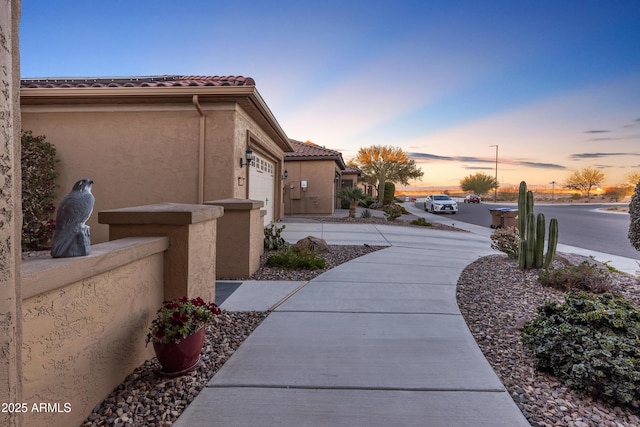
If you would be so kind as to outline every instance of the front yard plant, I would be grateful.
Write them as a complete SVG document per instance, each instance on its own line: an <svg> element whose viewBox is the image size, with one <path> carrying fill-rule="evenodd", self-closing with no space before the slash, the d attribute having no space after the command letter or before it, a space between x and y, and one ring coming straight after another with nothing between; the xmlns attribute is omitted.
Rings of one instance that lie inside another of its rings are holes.
<svg viewBox="0 0 640 427"><path fill-rule="evenodd" d="M577 265L572 265L556 269L547 269L540 272L538 280L542 285L552 287L564 291L573 291L571 290L585 291L597 294L609 291L611 287L610 283L611 277L608 269L601 268L595 263L591 263L586 260Z"/></svg>
<svg viewBox="0 0 640 427"><path fill-rule="evenodd" d="M55 228L55 221L52 216L56 209L53 203L57 186L56 181L59 175L56 169L56 147L46 140L44 135L34 137L31 131L23 131L21 135L22 202L23 221L22 230L22 251L36 251L50 248L52 238Z"/></svg>
<svg viewBox="0 0 640 427"><path fill-rule="evenodd" d="M304 270L316 270L325 268L326 263L324 259L312 251L298 251L288 248L269 255L267 258L266 265L272 267L282 267L287 269Z"/></svg>
<svg viewBox="0 0 640 427"><path fill-rule="evenodd" d="M547 303L538 308L538 317L525 324L522 340L525 346L534 352L536 368L552 373L568 386L575 390L604 400L613 404L631 408L636 411L640 409L640 311L634 307L632 302L619 295L604 294L596 295L585 292L567 294L564 304Z"/></svg>
<svg viewBox="0 0 640 427"><path fill-rule="evenodd" d="M491 236L491 248L497 250L506 254L509 259L518 259L519 255L520 235L519 237L518 229L514 227L509 227L505 228L499 228L494 231Z"/></svg>
<svg viewBox="0 0 640 427"><path fill-rule="evenodd" d="M268 250L278 250L286 246L285 240L281 237L281 232L286 228L285 224L280 227L274 224L270 224L270 225L264 228L264 248Z"/></svg>

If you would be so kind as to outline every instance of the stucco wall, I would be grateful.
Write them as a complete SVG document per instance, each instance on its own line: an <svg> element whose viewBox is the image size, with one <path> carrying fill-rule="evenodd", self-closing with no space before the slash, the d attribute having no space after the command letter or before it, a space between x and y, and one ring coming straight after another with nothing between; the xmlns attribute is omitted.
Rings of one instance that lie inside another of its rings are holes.
<svg viewBox="0 0 640 427"><path fill-rule="evenodd" d="M55 145L58 153L60 177L57 204L79 178L89 177L94 180L93 191L96 198L94 212L124 207L166 202L181 203L199 203L199 166L201 127L202 117L192 104L63 105L24 105L22 113L23 129L30 130L36 135L46 135L48 141ZM204 115L204 170L203 201L247 197L248 179L243 187L238 184L238 177L246 177L247 169L239 167L239 159L244 156L247 145L247 130L258 136L259 144L252 148L282 163L283 151L238 104L231 102L204 103L200 105ZM95 214L87 223L91 228L92 244L108 241L108 226L98 224ZM282 198L279 194L275 218L280 219L282 210Z"/></svg>
<svg viewBox="0 0 640 427"><path fill-rule="evenodd" d="M24 400L29 406L25 420L26 425L71 426L80 424L90 413L94 406L102 400L138 366L153 356L152 346L144 347L147 329L163 300L163 254L168 246L168 239L163 237L149 238L133 238L94 246L89 257L58 259L45 258L26 261L23 266L23 280L28 297L23 301L23 342ZM42 403L56 405L56 412L38 412L30 409Z"/></svg>
<svg viewBox="0 0 640 427"><path fill-rule="evenodd" d="M19 137L20 131L20 112L18 102L20 68L19 61L18 26L20 18L20 0L8 0L3 3L3 8L0 14L0 166L2 172L0 176L0 245L0 403L20 402L22 400L20 343L21 337L21 316L20 303L21 293L19 273L20 263L21 194ZM14 412L0 411L0 426L21 426L22 416Z"/></svg>
<svg viewBox="0 0 640 427"><path fill-rule="evenodd" d="M334 212L335 196L335 183L334 179L336 171L335 162L326 160L307 160L303 161L287 161L284 166L288 173L288 177L284 182L284 204L285 214L289 215L304 214L331 214ZM307 181L308 186L306 191L298 191L301 181ZM294 189L289 188L293 185Z"/></svg>
<svg viewBox="0 0 640 427"><path fill-rule="evenodd" d="M60 172L57 205L62 197L68 193L77 180L86 177L94 180L93 191L96 200L93 215L87 223L91 228L92 244L108 241L108 226L98 224L95 213L102 210L167 201L179 203L197 203L199 123L199 116L194 108L176 106L157 111L142 111L140 106L67 106L45 107L27 106L22 111L23 129L33 131L34 135L46 135L48 141L55 145L60 162L57 168Z"/></svg>

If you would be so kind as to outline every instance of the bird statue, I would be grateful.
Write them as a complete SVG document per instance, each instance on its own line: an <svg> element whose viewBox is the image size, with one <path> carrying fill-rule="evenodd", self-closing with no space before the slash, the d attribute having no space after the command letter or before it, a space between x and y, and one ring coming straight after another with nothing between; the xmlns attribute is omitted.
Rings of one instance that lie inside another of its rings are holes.
<svg viewBox="0 0 640 427"><path fill-rule="evenodd" d="M56 217L56 229L54 233L51 251L52 258L74 257L90 255L90 227L84 224L89 218L93 210L95 199L91 191L93 180L84 178L75 183L71 191L61 200Z"/></svg>

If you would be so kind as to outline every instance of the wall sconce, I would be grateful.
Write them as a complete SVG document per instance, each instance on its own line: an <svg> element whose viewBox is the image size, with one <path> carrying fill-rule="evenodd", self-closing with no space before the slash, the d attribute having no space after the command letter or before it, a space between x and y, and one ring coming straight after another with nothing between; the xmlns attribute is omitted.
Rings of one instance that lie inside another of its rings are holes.
<svg viewBox="0 0 640 427"><path fill-rule="evenodd" d="M243 177L238 177L238 186L244 186L245 180L245 178Z"/></svg>
<svg viewBox="0 0 640 427"><path fill-rule="evenodd" d="M288 178L288 172L289 171L285 170L283 175L282 178L283 180Z"/></svg>
<svg viewBox="0 0 640 427"><path fill-rule="evenodd" d="M250 167L254 158L253 152L250 147L247 147L245 154L245 159L241 158L240 159L240 165L241 169L244 166ZM246 162L243 161L246 159Z"/></svg>

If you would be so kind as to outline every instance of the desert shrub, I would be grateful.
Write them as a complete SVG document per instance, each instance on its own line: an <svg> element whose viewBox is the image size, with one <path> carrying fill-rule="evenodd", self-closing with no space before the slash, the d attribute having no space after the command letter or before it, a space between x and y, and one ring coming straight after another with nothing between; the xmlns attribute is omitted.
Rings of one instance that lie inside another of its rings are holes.
<svg viewBox="0 0 640 427"><path fill-rule="evenodd" d="M368 209L364 209L361 213L361 218L365 219L373 217L370 211Z"/></svg>
<svg viewBox="0 0 640 427"><path fill-rule="evenodd" d="M518 229L515 227L504 228L496 229L491 235L491 248L505 253L511 259L518 259L519 253L519 245L520 239Z"/></svg>
<svg viewBox="0 0 640 427"><path fill-rule="evenodd" d="M374 201L373 203L368 206L368 208L373 209L379 209L383 207L383 205L382 203L378 201Z"/></svg>
<svg viewBox="0 0 640 427"><path fill-rule="evenodd" d="M595 263L592 264L587 261L584 261L579 264L556 269L550 269L542 270L539 275L538 280L542 285L552 287L563 291L576 290L585 291L595 293L603 293L609 291L611 287L611 279L608 271L598 267Z"/></svg>
<svg viewBox="0 0 640 427"><path fill-rule="evenodd" d="M396 204L391 204L384 207L383 210L386 219L392 221L393 221L402 215L402 207Z"/></svg>
<svg viewBox="0 0 640 427"><path fill-rule="evenodd" d="M367 196L363 201L362 199L361 205L365 207L366 208L371 208L374 203L376 203L376 200L367 195Z"/></svg>
<svg viewBox="0 0 640 427"><path fill-rule="evenodd" d="M427 221L423 218L418 218L418 219L411 221L410 224L420 226L425 226L427 227L432 226L432 223L431 223Z"/></svg>
<svg viewBox="0 0 640 427"><path fill-rule="evenodd" d="M56 209L53 203L57 186L55 182L59 175L56 169L56 149L54 145L45 140L45 136L33 136L31 131L23 131L21 135L22 200L22 208L23 218L21 243L23 251L49 249L55 228L55 221L52 216Z"/></svg>
<svg viewBox="0 0 640 427"><path fill-rule="evenodd" d="M634 308L633 303L621 296L608 294L598 295L582 292L566 296L565 304L548 303L538 308L538 317L525 325L522 340L525 346L534 352L536 368L551 373L572 389L603 399L617 405L621 405L637 409L640 402L640 311Z"/></svg>
<svg viewBox="0 0 640 427"><path fill-rule="evenodd" d="M285 224L278 228L275 224L271 224L264 228L264 248L268 250L278 250L287 245L284 240L281 236L281 232L286 228Z"/></svg>
<svg viewBox="0 0 640 427"><path fill-rule="evenodd" d="M632 246L636 249L640 251L640 183L639 181L635 188L635 191L632 197L629 207L630 220L630 224L628 233L628 237Z"/></svg>
<svg viewBox="0 0 640 427"><path fill-rule="evenodd" d="M295 251L288 248L271 255L267 257L266 266L281 267L294 270L312 270L323 269L326 264L325 260L314 252L306 251Z"/></svg>

